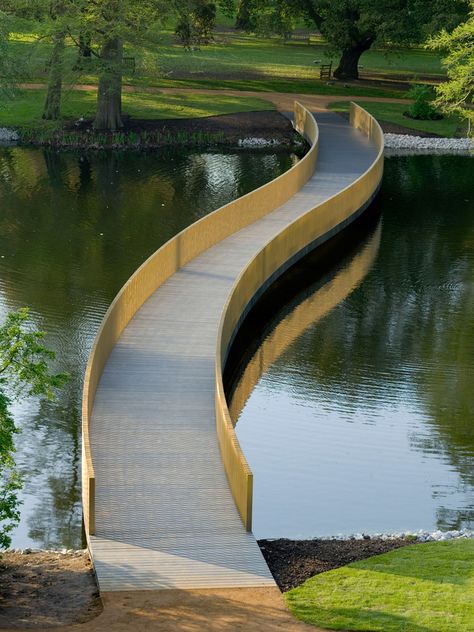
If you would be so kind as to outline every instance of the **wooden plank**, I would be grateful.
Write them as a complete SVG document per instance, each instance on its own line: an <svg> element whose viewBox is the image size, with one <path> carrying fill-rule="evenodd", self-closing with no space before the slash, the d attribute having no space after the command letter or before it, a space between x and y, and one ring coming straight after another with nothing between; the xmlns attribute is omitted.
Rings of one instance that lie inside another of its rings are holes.
<svg viewBox="0 0 474 632"><path fill-rule="evenodd" d="M234 504L223 469L215 432L214 403L214 364L219 317L231 288L242 269L263 245L297 217L347 186L370 166L376 153L369 141L336 115L326 115L320 119L321 143L319 166L313 178L288 202L269 215L220 242L194 259L171 277L151 296L125 329L108 360L97 390L90 431L93 460L96 474L96 531L89 541L101 591L170 588L235 587L275 585L253 535L245 531Z"/></svg>

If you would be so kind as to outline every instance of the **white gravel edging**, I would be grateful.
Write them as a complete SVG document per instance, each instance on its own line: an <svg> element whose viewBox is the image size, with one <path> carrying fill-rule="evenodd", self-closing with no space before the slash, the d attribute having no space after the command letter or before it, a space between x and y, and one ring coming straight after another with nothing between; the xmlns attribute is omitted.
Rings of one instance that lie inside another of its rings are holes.
<svg viewBox="0 0 474 632"><path fill-rule="evenodd" d="M11 548L4 551L2 553L18 554L22 555L37 554L56 554L61 555L76 556L88 554L88 549L65 549L67 548L60 549L47 549L25 548L24 549L18 548Z"/></svg>
<svg viewBox="0 0 474 632"><path fill-rule="evenodd" d="M417 153L457 153L474 152L474 140L467 138L431 138L399 134L386 133L384 136L386 149L389 150L388 155L396 155L392 150L402 150L404 154L410 152Z"/></svg>
<svg viewBox="0 0 474 632"><path fill-rule="evenodd" d="M464 528L463 529L446 531L437 530L432 532L425 530L399 532L397 533L386 533L364 534L360 533L348 535L339 534L335 536L331 536L327 538L316 538L319 539L325 539L342 541L355 540L369 540L374 539L389 540L412 539L419 542L444 541L455 539L474 539L474 531Z"/></svg>
<svg viewBox="0 0 474 632"><path fill-rule="evenodd" d="M0 128L0 142L15 142L19 140L19 136L17 132L13 129L5 128Z"/></svg>

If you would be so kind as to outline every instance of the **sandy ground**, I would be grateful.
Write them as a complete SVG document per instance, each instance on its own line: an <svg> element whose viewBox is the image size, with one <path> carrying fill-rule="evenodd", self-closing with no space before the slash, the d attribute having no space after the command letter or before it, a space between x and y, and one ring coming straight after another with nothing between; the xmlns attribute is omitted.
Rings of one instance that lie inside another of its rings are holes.
<svg viewBox="0 0 474 632"><path fill-rule="evenodd" d="M7 628L24 629L61 624L81 623L95 617L103 610L88 555L84 553L65 555L58 553L33 553L29 554L7 553L0 557L0 630Z"/></svg>
<svg viewBox="0 0 474 632"><path fill-rule="evenodd" d="M296 621L286 608L279 588L249 589L193 590L186 591L176 590L165 590L161 591L104 593L102 597L104 608L102 614L87 622L79 625L62 625L52 628L39 622L35 629L39 631L54 630L60 632L243 632L318 632L316 628ZM0 627L3 632L18 630L20 626L14 627Z"/></svg>

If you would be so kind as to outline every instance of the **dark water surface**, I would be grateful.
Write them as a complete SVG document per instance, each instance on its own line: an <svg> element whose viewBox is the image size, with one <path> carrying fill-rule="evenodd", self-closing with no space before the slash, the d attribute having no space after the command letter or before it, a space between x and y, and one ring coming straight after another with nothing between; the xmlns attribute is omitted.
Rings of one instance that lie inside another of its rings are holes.
<svg viewBox="0 0 474 632"><path fill-rule="evenodd" d="M331 270L323 267L320 255L308 258L262 302L236 344L238 354L248 349L233 396L232 409L241 445L254 473L254 531L257 537L310 537L319 535L388 532L419 529L474 528L474 157L413 156L387 159L384 183L378 204L382 215L336 243L325 254L333 259ZM356 246L342 261L337 258L348 250L348 240Z"/></svg>
<svg viewBox="0 0 474 632"><path fill-rule="evenodd" d="M47 344L57 352L57 368L71 373L71 381L54 404L29 401L15 407L16 419L23 432L18 438L17 462L25 480L21 523L14 535L13 547L59 547L76 548L81 546L80 471L80 405L82 378L90 347L103 315L117 291L144 259L175 234L210 211L272 179L294 164L295 157L279 153L239 151L200 152L196 150L182 150L158 154L108 153L84 155L18 148L1 148L0 153L0 318L9 310L30 305L34 325L48 333Z"/></svg>

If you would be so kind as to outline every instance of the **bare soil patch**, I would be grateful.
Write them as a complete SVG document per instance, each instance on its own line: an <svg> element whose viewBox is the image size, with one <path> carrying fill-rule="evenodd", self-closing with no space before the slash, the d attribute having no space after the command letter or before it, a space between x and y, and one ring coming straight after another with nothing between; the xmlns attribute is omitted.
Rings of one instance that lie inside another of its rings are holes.
<svg viewBox="0 0 474 632"><path fill-rule="evenodd" d="M386 540L375 538L369 538L362 540L304 540L298 541L285 539L271 540L260 540L259 545L267 563L280 589L284 592L303 583L312 576L343 566L347 564L387 552L414 543L404 539Z"/></svg>
<svg viewBox="0 0 474 632"><path fill-rule="evenodd" d="M86 553L64 554L51 552L26 554L12 553L1 554L0 563L0 629L23 629L44 628L75 623L83 623L97 616L103 609L89 558Z"/></svg>

